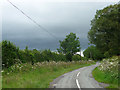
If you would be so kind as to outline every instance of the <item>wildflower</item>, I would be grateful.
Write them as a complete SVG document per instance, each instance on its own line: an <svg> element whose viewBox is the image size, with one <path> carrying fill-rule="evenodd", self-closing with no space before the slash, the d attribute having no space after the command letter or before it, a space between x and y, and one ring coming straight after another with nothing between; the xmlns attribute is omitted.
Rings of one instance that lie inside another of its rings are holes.
<svg viewBox="0 0 120 90"><path fill-rule="evenodd" d="M103 65L101 65L101 68L103 68Z"/></svg>
<svg viewBox="0 0 120 90"><path fill-rule="evenodd" d="M5 72L3 70L0 72Z"/></svg>
<svg viewBox="0 0 120 90"><path fill-rule="evenodd" d="M110 62L111 65L114 63Z"/></svg>
<svg viewBox="0 0 120 90"><path fill-rule="evenodd" d="M6 74L9 75L9 73Z"/></svg>

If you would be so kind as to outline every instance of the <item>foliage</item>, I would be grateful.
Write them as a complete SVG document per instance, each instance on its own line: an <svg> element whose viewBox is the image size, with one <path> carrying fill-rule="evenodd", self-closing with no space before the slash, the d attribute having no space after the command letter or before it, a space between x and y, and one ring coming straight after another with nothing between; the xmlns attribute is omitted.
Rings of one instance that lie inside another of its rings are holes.
<svg viewBox="0 0 120 90"><path fill-rule="evenodd" d="M7 40L3 41L2 42L2 65L3 69L6 68L7 68L17 63L26 63L28 62L32 64L32 65L37 62L40 62L49 61L47 62L52 61L66 61L65 55L61 54L59 54L56 52L52 52L49 50L47 50L39 51L35 49L31 50L28 49L28 46L25 46L27 47L23 50L20 50L19 47L17 47L12 43L9 41L5 41Z"/></svg>
<svg viewBox="0 0 120 90"><path fill-rule="evenodd" d="M99 67L98 67L93 71L93 75L97 81L98 80L100 82L102 82L110 84L109 88L118 88L118 84L120 84L118 82L120 78L119 73L119 67L118 69L119 65L119 57L118 56L114 56L114 57L106 59L103 59L103 60Z"/></svg>
<svg viewBox="0 0 120 90"><path fill-rule="evenodd" d="M59 53L64 53L66 56L66 58L68 61L72 61L72 57L75 53L80 51L81 47L80 49L80 43L79 38L76 37L76 34L72 33L70 33L70 34L66 36L66 37L63 41L59 41L60 43L60 47L61 48L57 49Z"/></svg>
<svg viewBox="0 0 120 90"><path fill-rule="evenodd" d="M120 23L119 19L120 21L119 13L120 15L119 9L120 11L120 4L114 4L116 5L111 5L107 7L102 10L97 10L96 14L94 18L91 22L91 28L89 32L88 31L88 35L89 41L93 44L95 44L98 49L103 53L108 52L104 55L110 56L115 55L120 55L120 34L119 36L120 32Z"/></svg>
<svg viewBox="0 0 120 90"><path fill-rule="evenodd" d="M94 61L76 61L68 62L58 61L60 62L50 61L48 62L46 61L42 62L38 62L33 64L35 65L31 65L30 63L20 64L16 64L10 67L9 68L2 71L3 78L2 79L2 84L3 88L48 88L50 83L51 82L56 78L61 75L70 71L80 68L84 66L86 66L90 65L94 63Z"/></svg>
<svg viewBox="0 0 120 90"><path fill-rule="evenodd" d="M103 58L103 54L94 46L93 45L89 47L88 47L83 53L85 57L90 58L94 60L101 60Z"/></svg>
<svg viewBox="0 0 120 90"><path fill-rule="evenodd" d="M18 53L19 49L20 48L16 47L13 43L10 43L10 41L6 41L6 40L2 42L2 67L4 68L5 67L9 67L13 65L14 63L15 65L15 59L19 58L18 57L19 51Z"/></svg>
<svg viewBox="0 0 120 90"><path fill-rule="evenodd" d="M98 68L102 71L106 72L107 73L112 73L112 76L110 76L115 78L113 79L118 79L118 67L119 63L118 65L119 60L118 56L114 56L114 57L106 59L103 59L102 63L101 64ZM114 73L113 74L113 72L114 72Z"/></svg>
<svg viewBox="0 0 120 90"><path fill-rule="evenodd" d="M49 50L45 50L41 53L42 55L43 60L45 60L49 62L50 61L51 61L53 56L51 51Z"/></svg>
<svg viewBox="0 0 120 90"><path fill-rule="evenodd" d="M74 55L72 58L72 60L76 61L80 61L81 60L81 56L79 55Z"/></svg>
<svg viewBox="0 0 120 90"><path fill-rule="evenodd" d="M40 51L36 49L30 50L29 50L27 45L26 47L24 50L20 50L19 47L17 47L12 43L9 41L5 41L7 40L3 41L2 42L2 59L3 57L2 65L3 69L5 68L9 68L11 66L15 64L27 63L31 63L31 65L35 65L33 64L37 62L42 62L46 61L50 62L51 61L57 61L55 62L62 61L69 61L65 59L67 58L65 57L67 57L68 60L69 58L72 59L68 56L70 55L65 55L61 53L58 54L57 52L53 52L49 49L50 50L46 50ZM79 59L80 60L78 57L73 57L74 61L75 60ZM71 53L66 53L69 54Z"/></svg>
<svg viewBox="0 0 120 90"><path fill-rule="evenodd" d="M85 57L81 57L81 60L89 60L89 58L88 58L84 56Z"/></svg>

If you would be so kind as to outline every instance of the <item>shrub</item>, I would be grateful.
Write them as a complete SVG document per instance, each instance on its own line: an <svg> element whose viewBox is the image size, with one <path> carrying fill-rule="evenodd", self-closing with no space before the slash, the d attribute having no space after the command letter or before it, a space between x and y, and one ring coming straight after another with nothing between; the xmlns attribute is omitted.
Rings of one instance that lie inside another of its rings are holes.
<svg viewBox="0 0 120 90"><path fill-rule="evenodd" d="M77 61L81 60L81 56L79 55L74 55L72 58L72 60Z"/></svg>
<svg viewBox="0 0 120 90"><path fill-rule="evenodd" d="M12 66L15 62L15 59L19 58L18 57L19 52L18 54L19 48L14 45L14 44L9 41L6 41L6 40L2 42L2 66L3 68Z"/></svg>
<svg viewBox="0 0 120 90"><path fill-rule="evenodd" d="M28 62L32 64L32 65L37 62L40 62L49 61L47 62L52 61L66 61L66 59L65 55L61 54L62 53L58 54L57 52L51 52L50 48L49 50L47 50L39 51L35 49L31 50L28 49L28 46L25 46L27 47L23 50L20 50L19 47L17 47L12 43L10 41L6 41L6 40L2 42L2 58L3 62L2 60L3 69L6 68L7 68L17 63L26 63Z"/></svg>
<svg viewBox="0 0 120 90"><path fill-rule="evenodd" d="M104 59L103 60L103 61L99 67L97 68L106 74L107 76L108 74L111 80L110 83L117 83L117 80L120 78L118 74L119 70L118 67L119 63L118 65L119 61L119 57L117 56L113 56L112 58ZM116 82L113 82L114 81Z"/></svg>

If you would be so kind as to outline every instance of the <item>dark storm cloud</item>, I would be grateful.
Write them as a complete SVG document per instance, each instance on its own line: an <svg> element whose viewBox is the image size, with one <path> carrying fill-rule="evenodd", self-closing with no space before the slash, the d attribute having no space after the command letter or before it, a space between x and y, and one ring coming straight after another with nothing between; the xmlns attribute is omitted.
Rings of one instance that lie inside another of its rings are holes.
<svg viewBox="0 0 120 90"><path fill-rule="evenodd" d="M87 39L87 35L85 31L89 29L89 28L84 27L80 28L78 27L75 28L75 27L66 26L62 27L63 26L56 27L58 26L49 28L50 32L51 30L52 32L56 37L56 40L55 38L51 36L47 33L41 30L38 30L38 28L30 27L32 26L26 27L24 27L20 25L16 26L18 25L14 25L12 26L11 24L10 28L16 28L16 30L12 29L14 30L11 30L8 28L4 26L7 26L6 23L3 23L3 30L6 30L6 32L3 31L3 38L9 40L13 42L17 45L21 47L20 48L24 49L27 44L32 50L32 48L43 49L50 49L54 50L59 47L59 40L63 40L66 36L68 34L71 32L73 32L77 34L77 38L78 37L80 38L81 46L83 49L87 47L88 40Z"/></svg>
<svg viewBox="0 0 120 90"><path fill-rule="evenodd" d="M17 10L13 7L8 4L6 4L8 5L3 7L3 22L2 24L3 28L3 32L2 34L3 40L9 40L13 42L22 49L26 48L25 47L25 46L29 46L30 49L36 48L39 49L46 49L57 50L55 49L59 47L59 40L63 40L67 34L68 35L71 32L76 33L77 37L81 38L79 39L81 44L82 49L84 49L88 47L88 43L87 34L90 28L90 22L93 18L97 9L100 9L110 4L110 3L87 3L69 3L65 2L67 3L42 3L44 4L36 3L34 6L31 2L30 4L16 3L17 5L29 15L40 24L47 29L47 31L55 35L55 37L52 37L51 35L40 28L36 26L36 25L23 15ZM31 6L32 4L32 8ZM56 40L55 38L56 36Z"/></svg>

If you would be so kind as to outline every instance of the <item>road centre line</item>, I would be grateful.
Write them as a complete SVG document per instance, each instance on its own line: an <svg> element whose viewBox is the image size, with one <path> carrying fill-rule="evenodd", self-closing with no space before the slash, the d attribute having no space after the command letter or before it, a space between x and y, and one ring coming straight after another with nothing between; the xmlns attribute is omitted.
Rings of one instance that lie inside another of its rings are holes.
<svg viewBox="0 0 120 90"><path fill-rule="evenodd" d="M80 72L77 74L77 78L79 76Z"/></svg>
<svg viewBox="0 0 120 90"><path fill-rule="evenodd" d="M78 88L80 89L78 90L81 90L78 80L79 79L76 79L76 83Z"/></svg>
<svg viewBox="0 0 120 90"><path fill-rule="evenodd" d="M80 85L78 81L78 79L76 79L76 83L78 88L80 89L78 90L81 90ZM79 71L77 74L77 78L80 74L80 73Z"/></svg>

